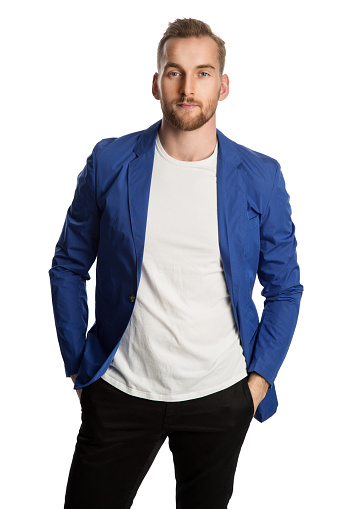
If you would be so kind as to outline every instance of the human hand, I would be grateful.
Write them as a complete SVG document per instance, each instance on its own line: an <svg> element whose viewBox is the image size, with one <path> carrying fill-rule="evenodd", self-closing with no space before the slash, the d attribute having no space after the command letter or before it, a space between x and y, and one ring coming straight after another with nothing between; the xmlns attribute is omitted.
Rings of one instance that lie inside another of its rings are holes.
<svg viewBox="0 0 339 509"><path fill-rule="evenodd" d="M249 388L252 396L254 408L254 415L258 407L261 402L265 397L270 384L260 375L256 372L252 372L249 377L248 382Z"/></svg>

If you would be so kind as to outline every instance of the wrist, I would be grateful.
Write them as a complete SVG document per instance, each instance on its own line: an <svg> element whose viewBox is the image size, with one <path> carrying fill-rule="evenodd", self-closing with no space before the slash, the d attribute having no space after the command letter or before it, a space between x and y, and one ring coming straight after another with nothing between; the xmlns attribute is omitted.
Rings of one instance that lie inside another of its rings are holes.
<svg viewBox="0 0 339 509"><path fill-rule="evenodd" d="M251 372L249 376L248 381L249 385L266 394L267 391L270 386L269 382L263 377L257 373L255 372Z"/></svg>

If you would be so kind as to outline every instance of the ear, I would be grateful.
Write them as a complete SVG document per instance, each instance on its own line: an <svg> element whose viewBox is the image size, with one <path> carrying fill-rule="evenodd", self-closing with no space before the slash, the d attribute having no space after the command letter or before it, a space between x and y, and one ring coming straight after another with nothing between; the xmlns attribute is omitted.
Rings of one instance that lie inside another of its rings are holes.
<svg viewBox="0 0 339 509"><path fill-rule="evenodd" d="M152 86L152 93L155 98L155 99L160 100L160 96L159 92L158 81L159 76L157 72L156 72L153 77Z"/></svg>
<svg viewBox="0 0 339 509"><path fill-rule="evenodd" d="M221 78L221 86L220 90L219 101L225 100L229 93L229 79L227 75L225 73Z"/></svg>

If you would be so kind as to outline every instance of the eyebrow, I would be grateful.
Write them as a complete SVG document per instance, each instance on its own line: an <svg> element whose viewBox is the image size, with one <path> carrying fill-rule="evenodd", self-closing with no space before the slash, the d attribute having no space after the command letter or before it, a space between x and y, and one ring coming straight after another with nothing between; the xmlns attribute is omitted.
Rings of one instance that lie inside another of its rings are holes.
<svg viewBox="0 0 339 509"><path fill-rule="evenodd" d="M172 62L168 62L164 67L164 69L166 69L170 67L180 69L182 69L180 65L176 63ZM198 69L202 69L209 68L216 70L214 66L210 64L201 64L195 67Z"/></svg>

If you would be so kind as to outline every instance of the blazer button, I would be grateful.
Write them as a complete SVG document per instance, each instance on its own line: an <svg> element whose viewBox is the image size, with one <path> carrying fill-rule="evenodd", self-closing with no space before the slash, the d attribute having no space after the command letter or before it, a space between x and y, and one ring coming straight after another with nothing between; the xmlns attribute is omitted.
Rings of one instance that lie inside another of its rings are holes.
<svg viewBox="0 0 339 509"><path fill-rule="evenodd" d="M134 294L130 294L129 297L129 301L130 303L134 303L135 301L136 295Z"/></svg>

